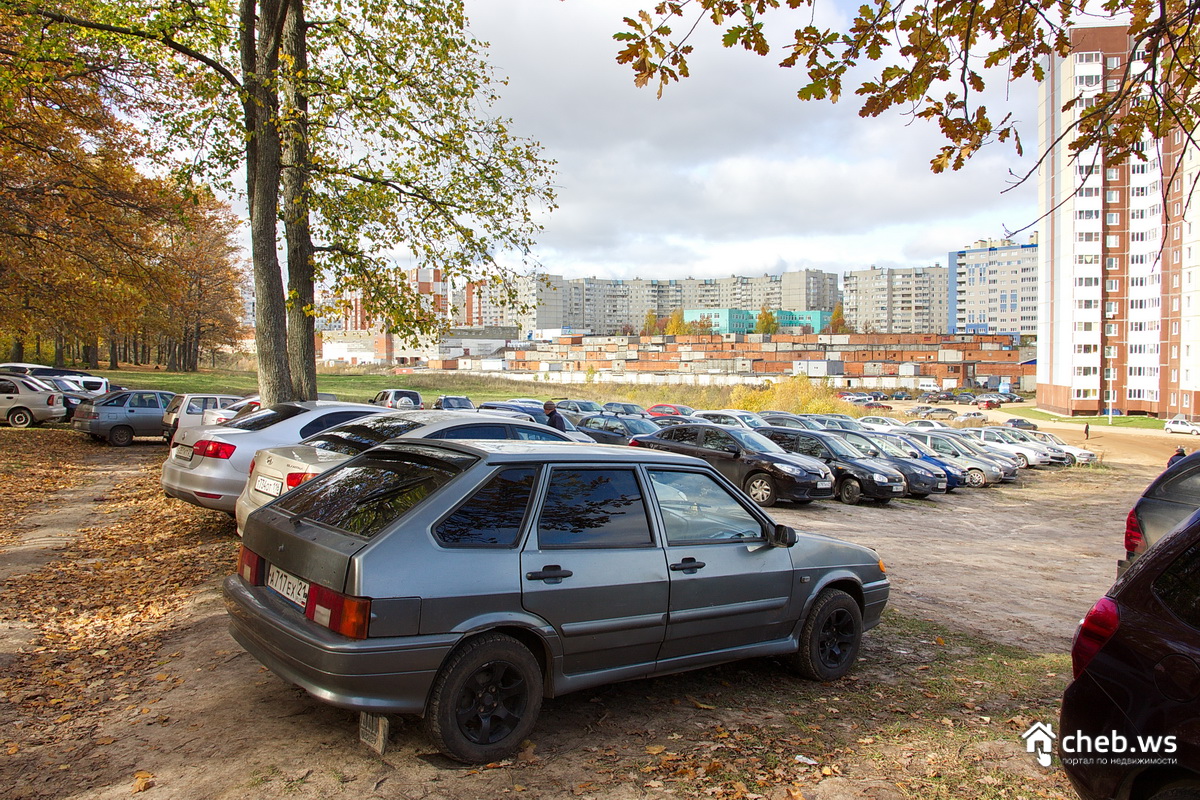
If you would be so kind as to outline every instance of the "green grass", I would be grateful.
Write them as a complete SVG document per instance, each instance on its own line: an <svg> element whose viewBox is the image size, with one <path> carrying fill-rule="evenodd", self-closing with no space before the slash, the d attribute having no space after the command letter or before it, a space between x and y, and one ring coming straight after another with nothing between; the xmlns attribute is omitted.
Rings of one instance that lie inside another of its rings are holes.
<svg viewBox="0 0 1200 800"><path fill-rule="evenodd" d="M1016 405L1006 405L994 412L1036 420L1042 420L1073 424L1080 426L1087 424L1093 426L1110 426L1110 417L1106 416L1063 416L1033 408L1027 408ZM1111 427L1157 430L1163 430L1163 420L1146 416L1133 415L1129 416L1111 416Z"/></svg>

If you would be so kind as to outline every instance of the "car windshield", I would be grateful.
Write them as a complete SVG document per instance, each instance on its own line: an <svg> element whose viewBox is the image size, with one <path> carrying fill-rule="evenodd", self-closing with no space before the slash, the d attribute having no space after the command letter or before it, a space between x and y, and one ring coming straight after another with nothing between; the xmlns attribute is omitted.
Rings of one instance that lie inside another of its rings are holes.
<svg viewBox="0 0 1200 800"><path fill-rule="evenodd" d="M227 427L244 430L259 431L301 414L306 413L307 409L295 404L285 403L262 409L225 423Z"/></svg>
<svg viewBox="0 0 1200 800"><path fill-rule="evenodd" d="M300 444L347 455L356 455L391 438L402 436L423 425L410 419L392 417L385 414L365 417L325 431L303 440Z"/></svg>
<svg viewBox="0 0 1200 800"><path fill-rule="evenodd" d="M895 457L907 458L911 457L908 451L902 448L895 441L882 437L865 437L882 452L888 455Z"/></svg>
<svg viewBox="0 0 1200 800"><path fill-rule="evenodd" d="M736 416L752 428L766 427L769 425L764 420L753 414L737 414Z"/></svg>
<svg viewBox="0 0 1200 800"><path fill-rule="evenodd" d="M730 428L725 431L746 449L755 452L784 453L787 452L774 442L759 434L743 429Z"/></svg>
<svg viewBox="0 0 1200 800"><path fill-rule="evenodd" d="M376 450L348 462L340 469L335 469L303 484L282 496L273 506L279 510L354 534L370 538L413 509L442 486L478 461L477 457L420 445L395 445Z"/></svg>
<svg viewBox="0 0 1200 800"><path fill-rule="evenodd" d="M901 439L891 439L891 441L903 448L911 448L926 456L938 456L937 452L924 443L914 439L905 438Z"/></svg>
<svg viewBox="0 0 1200 800"><path fill-rule="evenodd" d="M443 397L441 405L443 409L474 409L473 405L469 399L464 397Z"/></svg>
<svg viewBox="0 0 1200 800"><path fill-rule="evenodd" d="M839 436L831 435L821 439L832 452L839 457L856 459L865 457L865 453L845 439Z"/></svg>
<svg viewBox="0 0 1200 800"><path fill-rule="evenodd" d="M598 403L594 401L578 400L580 401L575 401L579 412L590 413L600 413L604 411L604 408Z"/></svg>
<svg viewBox="0 0 1200 800"><path fill-rule="evenodd" d="M1014 430L1004 432L1011 438L1019 441L1032 442L1036 441L1035 437L1024 431L1018 430Z"/></svg>
<svg viewBox="0 0 1200 800"><path fill-rule="evenodd" d="M1051 433L1046 432L1042 432L1040 438L1051 442L1058 445L1065 445L1066 444L1062 439Z"/></svg>
<svg viewBox="0 0 1200 800"><path fill-rule="evenodd" d="M653 433L659 430L659 426L649 420L642 418L631 418L623 420L628 429L635 434L642 434Z"/></svg>
<svg viewBox="0 0 1200 800"><path fill-rule="evenodd" d="M1005 442L1012 444L1022 444L1021 440L1016 435L1005 430L997 430L993 429L998 437Z"/></svg>

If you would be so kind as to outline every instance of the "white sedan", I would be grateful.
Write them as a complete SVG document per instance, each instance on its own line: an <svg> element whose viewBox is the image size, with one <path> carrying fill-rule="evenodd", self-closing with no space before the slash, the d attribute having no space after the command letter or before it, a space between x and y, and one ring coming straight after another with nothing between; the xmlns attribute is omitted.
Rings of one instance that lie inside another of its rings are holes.
<svg viewBox="0 0 1200 800"><path fill-rule="evenodd" d="M255 412L222 425L196 427L182 430L176 436L163 467L161 483L166 494L198 506L232 513L247 480L255 452L260 449L294 443L334 426L366 415L385 413L388 409L374 405L316 400L281 403Z"/></svg>
<svg viewBox="0 0 1200 800"><path fill-rule="evenodd" d="M1176 417L1166 421L1164 424L1164 430L1168 433L1181 433L1195 435L1200 435L1200 423L1191 421L1181 416Z"/></svg>

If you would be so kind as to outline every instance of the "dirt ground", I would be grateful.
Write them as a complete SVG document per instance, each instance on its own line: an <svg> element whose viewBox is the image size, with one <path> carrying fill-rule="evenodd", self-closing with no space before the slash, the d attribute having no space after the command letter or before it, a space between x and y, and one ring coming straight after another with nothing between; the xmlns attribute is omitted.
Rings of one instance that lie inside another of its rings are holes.
<svg viewBox="0 0 1200 800"><path fill-rule="evenodd" d="M228 637L217 587L237 551L229 519L163 498L156 485L163 447L145 441L123 451L85 443L86 467L48 492L27 485L0 541L0 594L7 599L0 620L0 783L7 798L125 798L145 791L148 798L486 798L502 796L608 798L669 796L830 800L915 797L1072 797L1062 773L1038 769L1020 746L1019 733L1034 719L1056 720L1056 700L1069 675L1067 653L1075 624L1112 581L1128 508L1178 443L1162 433L1094 428L1088 445L1104 455L1102 469L1039 470L1013 485L875 507L823 503L775 510L780 522L876 547L893 579L892 611L866 641L861 663L851 679L828 686L799 681L770 659L746 662L660 679L621 684L546 701L533 741L513 760L472 769L433 754L415 720L395 718L388 753L381 758L358 743L357 715L323 705L264 670ZM21 431L0 430L0 478L67 454L45 445L30 449ZM985 665L972 679L955 673L958 664ZM1082 445L1081 429L1063 425L1063 438Z"/></svg>

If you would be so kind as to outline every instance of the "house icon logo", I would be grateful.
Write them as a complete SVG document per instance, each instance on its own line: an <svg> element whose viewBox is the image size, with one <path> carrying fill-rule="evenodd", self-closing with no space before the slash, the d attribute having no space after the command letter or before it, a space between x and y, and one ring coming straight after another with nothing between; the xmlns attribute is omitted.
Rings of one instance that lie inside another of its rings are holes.
<svg viewBox="0 0 1200 800"><path fill-rule="evenodd" d="M1037 722L1021 735L1026 742L1027 752L1036 753L1038 763L1043 767L1051 767L1051 755L1053 747L1053 740L1057 738L1049 724L1042 722Z"/></svg>

